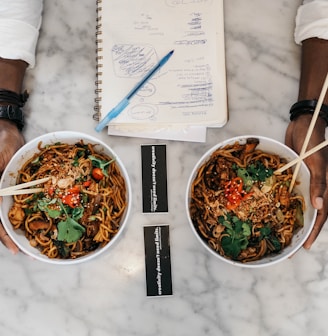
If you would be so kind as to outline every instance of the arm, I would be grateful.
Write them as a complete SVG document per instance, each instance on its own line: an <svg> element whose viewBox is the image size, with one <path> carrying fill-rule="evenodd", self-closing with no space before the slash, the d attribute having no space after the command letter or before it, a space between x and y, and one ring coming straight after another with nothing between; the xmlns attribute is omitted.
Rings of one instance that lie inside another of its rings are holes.
<svg viewBox="0 0 328 336"><path fill-rule="evenodd" d="M0 172L2 172L12 156L24 143L23 135L18 129L16 124L11 121L3 119L0 119ZM27 64L23 61L19 60L14 60L0 59L0 87L4 89L20 93ZM0 239L5 246L14 254L18 252L18 249L6 233L1 224L0 225ZM1 101L0 105L7 105L5 101Z"/></svg>
<svg viewBox="0 0 328 336"><path fill-rule="evenodd" d="M25 73L28 66L33 67L35 62L35 51L41 20L42 0L11 0L11 1L1 5L0 12L0 89L7 90L19 95L22 91ZM2 173L11 158L14 154L24 143L24 138L16 123L5 118L0 118L0 174ZM0 241L13 253L17 253L18 249L8 236L0 222ZM18 106L11 101L7 101L6 96L1 96L0 102L0 106Z"/></svg>
<svg viewBox="0 0 328 336"><path fill-rule="evenodd" d="M42 0L11 0L2 4L0 8L0 89L11 91L14 95L21 94L25 72L28 66L33 67L35 63L35 51L41 22ZM0 175L10 159L17 150L24 142L22 134L19 131L15 123L2 116L0 119ZM0 105L16 108L18 104L16 100L12 101L8 100L8 95L0 95Z"/></svg>
<svg viewBox="0 0 328 336"><path fill-rule="evenodd" d="M23 136L15 123L9 120L5 119L0 119L0 174L3 171L10 159L13 155L24 143ZM24 61L18 60L10 60L0 58L0 88L12 91L20 95L25 72L27 65ZM11 104L4 100L0 100L0 105L6 106Z"/></svg>
<svg viewBox="0 0 328 336"><path fill-rule="evenodd" d="M328 39L326 39L328 21L321 20L320 25L315 30L314 34L308 28L306 20L302 27L302 20L297 24L296 35L296 42L298 36L302 45L301 77L300 77L298 101L318 99L326 76L328 72ZM307 158L305 162L311 171L310 194L312 205L319 211L316 220L313 230L307 240L304 244L304 248L310 248L320 232L327 219L328 207L328 149L327 147ZM303 144L304 139L312 118L312 114L303 114L291 121L287 128L285 142L289 146L299 153ZM327 125L324 119L319 116L311 137L308 148L311 148L325 140L325 132ZM326 2L326 7L321 14L324 18L328 17L325 13L328 9L328 2ZM328 94L325 95L324 104L328 104ZM313 6L314 1L307 6ZM314 37L308 37L314 35Z"/></svg>

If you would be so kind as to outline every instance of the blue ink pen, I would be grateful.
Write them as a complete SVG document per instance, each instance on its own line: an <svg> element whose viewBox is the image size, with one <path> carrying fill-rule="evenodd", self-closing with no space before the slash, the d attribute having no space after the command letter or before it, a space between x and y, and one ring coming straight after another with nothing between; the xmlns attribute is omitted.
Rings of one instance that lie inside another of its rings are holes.
<svg viewBox="0 0 328 336"><path fill-rule="evenodd" d="M125 98L121 101L109 112L107 114L100 122L96 127L95 130L98 132L102 131L102 130L109 122L120 114L126 107L129 104L130 100L140 89L162 66L167 62L172 55L174 51L175 50L171 50L168 54L161 59L155 67L151 69L141 81L129 92Z"/></svg>

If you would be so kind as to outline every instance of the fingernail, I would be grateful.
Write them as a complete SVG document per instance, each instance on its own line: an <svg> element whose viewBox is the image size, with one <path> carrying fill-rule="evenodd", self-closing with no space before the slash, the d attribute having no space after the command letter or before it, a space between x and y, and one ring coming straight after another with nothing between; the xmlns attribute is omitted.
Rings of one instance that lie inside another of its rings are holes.
<svg viewBox="0 0 328 336"><path fill-rule="evenodd" d="M315 200L315 208L319 210L320 209L323 207L323 198L321 197L316 197Z"/></svg>
<svg viewBox="0 0 328 336"><path fill-rule="evenodd" d="M14 249L10 249L10 252L14 255L15 255L19 252L18 251Z"/></svg>

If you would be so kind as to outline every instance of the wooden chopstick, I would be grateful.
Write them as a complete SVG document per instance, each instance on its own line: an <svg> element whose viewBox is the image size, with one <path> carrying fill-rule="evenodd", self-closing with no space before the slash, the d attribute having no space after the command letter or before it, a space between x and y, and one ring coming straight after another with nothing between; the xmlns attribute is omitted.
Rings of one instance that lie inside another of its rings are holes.
<svg viewBox="0 0 328 336"><path fill-rule="evenodd" d="M328 86L328 73L327 73L321 92L312 118L302 147L300 153L300 158L304 155L306 150L316 122L318 116L325 96ZM296 165L292 178L292 180L289 188L289 192L291 192L293 188L300 168L301 162L300 160Z"/></svg>
<svg viewBox="0 0 328 336"><path fill-rule="evenodd" d="M306 158L311 155L328 145L328 139L306 152L301 156L300 156L286 164L279 168L274 172L275 174L279 174L296 164L300 162Z"/></svg>
<svg viewBox="0 0 328 336"><path fill-rule="evenodd" d="M8 190L4 191L0 190L0 196L9 196L25 194L29 194L36 193L44 191L44 188L29 188L27 189Z"/></svg>
<svg viewBox="0 0 328 336"><path fill-rule="evenodd" d="M44 182L48 181L51 177L48 177L44 178L28 182L16 185L1 189L0 192L0 196L6 196L23 194L27 194L40 192L44 190L43 188L38 188L26 189L29 187L44 183Z"/></svg>

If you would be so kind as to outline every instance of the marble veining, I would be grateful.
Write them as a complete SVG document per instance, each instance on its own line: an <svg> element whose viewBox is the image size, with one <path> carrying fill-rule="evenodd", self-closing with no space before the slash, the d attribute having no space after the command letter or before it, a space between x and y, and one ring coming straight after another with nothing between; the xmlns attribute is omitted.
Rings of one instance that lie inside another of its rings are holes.
<svg viewBox="0 0 328 336"><path fill-rule="evenodd" d="M140 144L164 142L159 140L113 137L94 132L95 123L92 119L94 101L95 59L95 34L96 1L78 0L72 1L54 0L45 2L43 23L38 48L37 66L28 72L25 85L32 93L26 108L27 126L24 132L27 141L46 132L66 129L89 133L109 143L120 157L128 170L134 191L131 217L124 233L108 253L89 263L64 268L35 261L22 254L13 257L1 244L0 249L0 333L7 336L54 335L102 336L205 335L213 336L266 335L326 335L328 291L327 251L328 239L326 226L310 251L301 250L292 258L269 268L255 270L238 268L224 264L206 252L193 235L186 218L184 203L186 185L193 166L204 152L221 140L240 134L264 135L283 141L288 119L288 109L297 98L300 58L300 48L293 41L294 18L300 1L275 0L225 1L225 25L227 78L230 119L224 128L209 130L206 143L188 143L167 141L168 170L169 214L142 215L141 203ZM173 288L173 297L146 298L143 237L143 225L170 223Z"/></svg>

